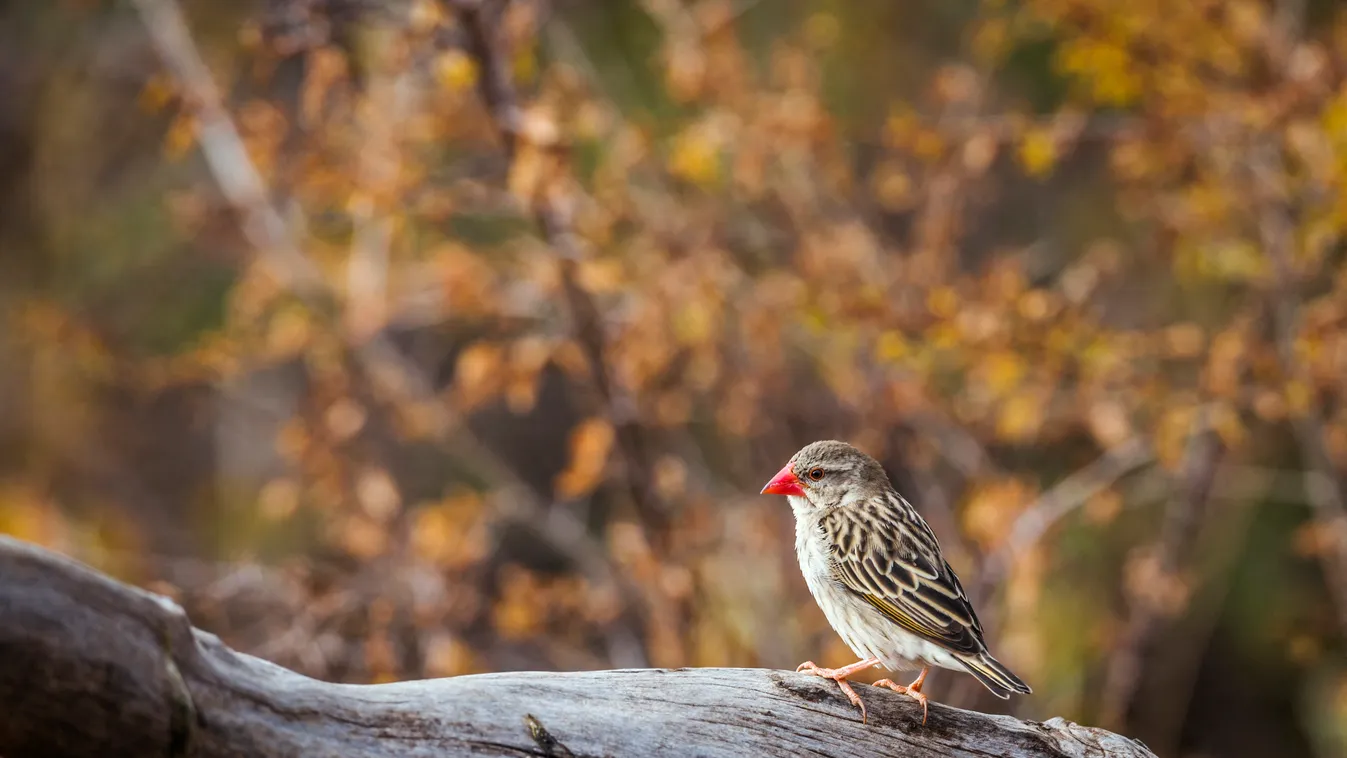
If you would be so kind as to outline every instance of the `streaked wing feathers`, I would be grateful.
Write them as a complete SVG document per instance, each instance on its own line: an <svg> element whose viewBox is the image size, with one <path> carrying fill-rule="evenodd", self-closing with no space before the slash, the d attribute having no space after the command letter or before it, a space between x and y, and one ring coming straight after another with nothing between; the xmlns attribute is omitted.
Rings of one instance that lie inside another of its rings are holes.
<svg viewBox="0 0 1347 758"><path fill-rule="evenodd" d="M837 508L824 518L823 527L833 539L833 573L838 580L904 629L956 653L972 655L985 649L982 629L959 581L941 555L934 535L919 514L895 492L888 492L886 500Z"/></svg>

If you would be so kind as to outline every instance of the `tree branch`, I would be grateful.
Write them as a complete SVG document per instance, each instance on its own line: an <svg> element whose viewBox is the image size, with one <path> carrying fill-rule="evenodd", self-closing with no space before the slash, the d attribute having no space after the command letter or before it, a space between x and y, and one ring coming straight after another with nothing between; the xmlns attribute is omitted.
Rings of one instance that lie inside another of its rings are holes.
<svg viewBox="0 0 1347 758"><path fill-rule="evenodd" d="M326 313L341 305L341 299L296 239L292 229L272 203L268 189L250 156L213 77L203 60L176 0L133 0L154 47L198 120L200 149L225 198L237 212L246 238L273 274L317 313ZM554 504L544 504L521 479L471 432L458 413L441 401L429 377L381 331L356 339L348 334L351 352L378 394L396 406L415 408L420 418L451 456L472 462L473 468L497 485L495 516L511 518L574 562L594 583L615 588L624 601L623 626L643 604L638 588L608 561L606 552L576 515ZM610 649L623 651L625 663L647 662L634 630L614 628L609 631Z"/></svg>
<svg viewBox="0 0 1347 758"><path fill-rule="evenodd" d="M637 515L656 540L662 539L669 520L668 508L654 488L653 466L634 398L612 377L607 356L607 339L600 309L578 279L578 268L584 254L574 228L574 200L568 172L556 169L556 174L540 183L534 197L526 198L547 243L555 252L562 288L575 340L585 357L604 414L613 427L624 475ZM459 0L448 4L456 9L468 33L469 51L480 69L479 86L481 97L503 142L512 167L518 163L523 147L549 153L560 165L562 149L552 128L530 128L511 75L510 58L502 48L499 18L508 8L508 1L486 2Z"/></svg>
<svg viewBox="0 0 1347 758"><path fill-rule="evenodd" d="M1043 724L932 705L928 725L921 727L918 704L897 694L865 687L871 722L865 726L832 683L801 674L757 669L697 669L493 674L368 686L322 683L229 649L214 636L192 628L181 608L164 598L122 584L72 560L11 538L0 536L0 754L9 758L107 756L438 756L467 754L489 756L675 756L882 756L1104 756L1152 758L1153 754L1135 740L1055 718Z"/></svg>
<svg viewBox="0 0 1347 758"><path fill-rule="evenodd" d="M975 597L984 598L1004 579L1016 557L1036 544L1043 534L1065 516L1130 472L1147 464L1153 459L1153 453L1144 439L1134 437L1109 450L1093 462L1070 475L1040 497L1017 517L1007 537L996 551L984 562Z"/></svg>
<svg viewBox="0 0 1347 758"><path fill-rule="evenodd" d="M1197 540L1225 448L1218 434L1208 422L1209 408L1199 409L1186 454L1183 489L1170 498L1165 514L1155 558L1158 575L1163 585L1186 581L1182 574L1190 564L1189 555ZM1139 692L1143 662L1172 618L1179 610L1134 592L1129 599L1129 616L1119 644L1110 658L1103 691L1101 711L1105 723L1116 726L1124 724Z"/></svg>
<svg viewBox="0 0 1347 758"><path fill-rule="evenodd" d="M1306 367L1296 354L1295 344L1300 325L1300 301L1292 259L1296 238L1296 226L1287 189L1276 170L1282 157L1279 147L1262 140L1249 152L1248 171L1252 176L1256 218L1261 242L1272 267L1272 284L1268 293L1270 318L1283 371L1292 384L1311 396L1302 410L1292 414L1291 427L1304 458L1304 485L1306 497L1313 509L1315 523L1328 537L1318 555L1341 627L1347 632L1347 474L1339 470L1328 453L1325 442L1326 415L1323 403L1314 393L1314 383Z"/></svg>

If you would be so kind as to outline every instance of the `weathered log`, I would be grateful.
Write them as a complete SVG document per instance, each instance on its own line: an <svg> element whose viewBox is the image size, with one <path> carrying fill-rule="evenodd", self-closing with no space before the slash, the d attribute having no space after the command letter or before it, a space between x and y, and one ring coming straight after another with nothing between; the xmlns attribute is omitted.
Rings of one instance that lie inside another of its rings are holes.
<svg viewBox="0 0 1347 758"><path fill-rule="evenodd" d="M830 682L791 672L754 669L619 670L572 673L504 673L366 686L323 683L225 647L216 636L192 628L181 608L167 599L118 582L68 558L7 537L0 537L0 756L265 756L798 756L1109 756L1142 758L1153 754L1137 741L1059 719L1038 723L960 710L932 703L926 726L914 701L886 690L860 688L869 705L868 725Z"/></svg>

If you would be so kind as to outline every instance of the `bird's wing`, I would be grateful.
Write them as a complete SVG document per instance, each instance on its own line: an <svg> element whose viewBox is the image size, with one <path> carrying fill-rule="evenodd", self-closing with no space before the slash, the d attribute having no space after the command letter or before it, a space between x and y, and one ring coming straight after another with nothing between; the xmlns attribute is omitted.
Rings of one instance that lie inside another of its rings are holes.
<svg viewBox="0 0 1347 758"><path fill-rule="evenodd" d="M878 500L836 508L824 517L821 525L832 539L833 575L839 582L909 632L958 654L973 655L985 650L982 628L959 580L941 554L934 533L912 506L893 490Z"/></svg>

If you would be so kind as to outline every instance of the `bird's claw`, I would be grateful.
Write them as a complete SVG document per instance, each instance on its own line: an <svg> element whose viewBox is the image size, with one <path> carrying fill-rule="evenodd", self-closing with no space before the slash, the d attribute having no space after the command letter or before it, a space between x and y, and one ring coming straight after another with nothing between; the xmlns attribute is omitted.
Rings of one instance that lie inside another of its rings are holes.
<svg viewBox="0 0 1347 758"><path fill-rule="evenodd" d="M796 668L797 673L804 673L817 676L834 681L853 706L858 707L862 714L862 723L866 724L868 720L868 714L865 704L846 679L854 670L854 665L840 669L832 669L819 667L811 661L807 661Z"/></svg>
<svg viewBox="0 0 1347 758"><path fill-rule="evenodd" d="M923 709L923 715L922 724L926 725L928 714L928 706L929 700L927 696L920 691L919 687L908 686L900 685L889 679L881 679L872 684L876 687L886 687L897 693L905 694L919 702Z"/></svg>
<svg viewBox="0 0 1347 758"><path fill-rule="evenodd" d="M852 704L860 709L862 716L862 722L864 726L868 721L868 715L866 707L860 696L856 693L847 680L843 678L835 678L834 680Z"/></svg>

